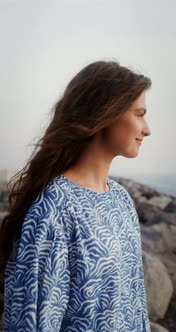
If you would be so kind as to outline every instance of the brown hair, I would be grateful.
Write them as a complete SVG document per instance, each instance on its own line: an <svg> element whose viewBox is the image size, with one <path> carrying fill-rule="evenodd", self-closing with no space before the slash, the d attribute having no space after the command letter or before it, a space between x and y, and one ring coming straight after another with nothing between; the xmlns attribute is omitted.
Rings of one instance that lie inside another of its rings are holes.
<svg viewBox="0 0 176 332"><path fill-rule="evenodd" d="M136 100L143 91L151 87L151 79L139 73L136 73L128 67L121 66L118 61L102 61L104 60L91 63L78 72L71 80L67 86L63 94L51 110L54 114L51 122L43 135L34 146L35 148L25 167L20 170L16 175L11 178L7 185L9 193L9 212L4 218L1 224L0 231L0 272L4 272L8 257L12 249L14 237L20 238L22 224L25 214L35 198L38 194L53 178L67 169L77 161L86 146L97 132L113 123L113 121L129 108L132 102ZM13 186L9 186L13 180Z"/></svg>

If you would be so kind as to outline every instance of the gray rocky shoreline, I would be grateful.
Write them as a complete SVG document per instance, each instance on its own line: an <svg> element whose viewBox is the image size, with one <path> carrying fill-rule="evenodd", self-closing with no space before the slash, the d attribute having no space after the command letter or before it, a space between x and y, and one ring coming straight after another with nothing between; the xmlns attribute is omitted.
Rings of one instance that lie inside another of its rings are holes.
<svg viewBox="0 0 176 332"><path fill-rule="evenodd" d="M121 184L126 188L133 199L139 217L141 233L142 247L142 255L144 270L144 275L147 301L151 328L152 332L176 332L176 198L175 196L162 193L149 186L142 184L133 180L121 177L109 176L114 180ZM0 182L0 222L8 210L8 196L6 186L6 182ZM3 315L3 283L2 276L0 276L0 331L2 331Z"/></svg>

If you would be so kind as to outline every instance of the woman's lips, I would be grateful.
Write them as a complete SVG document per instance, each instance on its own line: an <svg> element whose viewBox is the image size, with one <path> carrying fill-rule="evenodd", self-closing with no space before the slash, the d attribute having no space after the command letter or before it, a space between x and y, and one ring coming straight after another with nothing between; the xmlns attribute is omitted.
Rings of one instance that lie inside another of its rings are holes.
<svg viewBox="0 0 176 332"><path fill-rule="evenodd" d="M138 143L142 144L142 140L138 139L135 139L139 142Z"/></svg>

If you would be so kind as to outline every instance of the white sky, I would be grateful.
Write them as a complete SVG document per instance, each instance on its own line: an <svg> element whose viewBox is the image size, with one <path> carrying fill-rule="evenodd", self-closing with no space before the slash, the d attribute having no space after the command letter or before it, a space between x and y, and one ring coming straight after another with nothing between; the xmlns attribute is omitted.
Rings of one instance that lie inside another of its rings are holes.
<svg viewBox="0 0 176 332"><path fill-rule="evenodd" d="M53 105L57 101L71 78L88 63L101 59L116 59L123 65L129 66L152 78L152 87L146 94L147 113L146 118L151 130L151 135L145 138L139 149L139 155L134 158L126 158L118 155L113 161L109 173L120 175L131 173L161 173L176 172L176 110L175 105L176 73L176 0L122 0L62 0L0 0L0 117L1 121L0 132L0 168L17 169L24 166L33 149L31 145L42 135L50 120L50 111Z"/></svg>

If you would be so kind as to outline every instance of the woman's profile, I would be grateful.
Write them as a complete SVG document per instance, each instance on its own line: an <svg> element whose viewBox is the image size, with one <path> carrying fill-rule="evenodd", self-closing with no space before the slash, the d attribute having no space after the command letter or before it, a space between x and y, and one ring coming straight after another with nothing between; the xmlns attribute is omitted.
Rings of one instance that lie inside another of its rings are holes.
<svg viewBox="0 0 176 332"><path fill-rule="evenodd" d="M4 332L16 331L36 332L151 332L149 321L143 269L140 227L138 217L132 197L124 187L107 175L113 159L119 155L129 158L135 158L139 153L143 138L151 133L145 118L146 107L145 100L145 93L151 86L151 79L127 67L120 65L118 61L99 60L87 65L74 76L65 89L63 94L53 108L53 117L42 138L35 144L36 148L25 166L13 179L13 184L9 190L9 213L4 217L0 231L0 272L4 274Z"/></svg>

